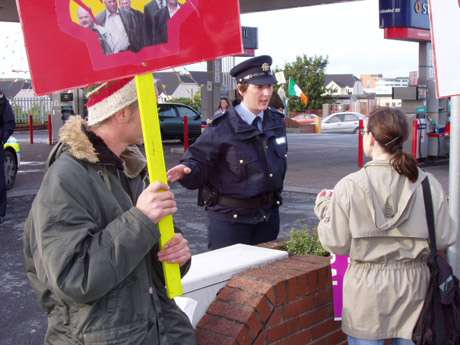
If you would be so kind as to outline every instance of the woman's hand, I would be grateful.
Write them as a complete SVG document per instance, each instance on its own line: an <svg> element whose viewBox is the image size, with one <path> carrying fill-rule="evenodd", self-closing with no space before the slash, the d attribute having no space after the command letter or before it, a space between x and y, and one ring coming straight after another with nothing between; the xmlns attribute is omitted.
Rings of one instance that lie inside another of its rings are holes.
<svg viewBox="0 0 460 345"><path fill-rule="evenodd" d="M328 198L332 197L332 196L334 192L333 190L325 189L319 192L317 197L324 197Z"/></svg>

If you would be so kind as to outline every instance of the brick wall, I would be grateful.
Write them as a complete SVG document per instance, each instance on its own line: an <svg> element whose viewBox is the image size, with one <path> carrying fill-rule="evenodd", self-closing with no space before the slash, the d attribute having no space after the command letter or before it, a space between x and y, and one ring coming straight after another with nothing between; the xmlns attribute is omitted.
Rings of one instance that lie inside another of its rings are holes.
<svg viewBox="0 0 460 345"><path fill-rule="evenodd" d="M290 345L304 344L319 345L333 345L346 344L346 337L340 330L340 322L333 321L331 278L328 259L314 256L293 256L288 259L275 262L269 265L247 271L231 279L227 285L220 291L215 300L197 326L197 333L199 345L242 345L250 344L259 345L265 344Z"/></svg>

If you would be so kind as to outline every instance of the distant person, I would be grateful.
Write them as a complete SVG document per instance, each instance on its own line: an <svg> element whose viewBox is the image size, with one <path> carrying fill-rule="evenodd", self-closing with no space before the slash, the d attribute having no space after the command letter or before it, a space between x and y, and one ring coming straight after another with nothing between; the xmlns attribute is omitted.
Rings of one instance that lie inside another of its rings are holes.
<svg viewBox="0 0 460 345"><path fill-rule="evenodd" d="M117 53L129 50L136 52L140 50L144 47L145 43L143 23L134 12L128 9L122 9L118 8L117 0L103 0L106 10L97 16L96 19L97 24L103 26L106 32L110 33L112 40L110 49L113 53Z"/></svg>
<svg viewBox="0 0 460 345"><path fill-rule="evenodd" d="M79 20L79 24L83 27L94 31L97 33L99 41L103 50L104 54L109 55L113 53L111 49L113 45L111 34L108 32L101 26L95 23L93 16L85 8L79 7L77 11L77 15Z"/></svg>
<svg viewBox="0 0 460 345"><path fill-rule="evenodd" d="M144 6L144 25L145 33L146 45L152 45L156 43L155 34L156 27L155 22L155 16L158 11L162 8L166 6L165 0L153 0Z"/></svg>
<svg viewBox="0 0 460 345"><path fill-rule="evenodd" d="M177 0L166 0L166 6L158 11L155 15L154 21L155 23L155 44L167 43L168 38L168 28L169 20L180 10L180 6Z"/></svg>
<svg viewBox="0 0 460 345"><path fill-rule="evenodd" d="M224 113L229 110L230 106L230 101L225 97L221 97L219 101L218 108L214 115L214 116L218 116Z"/></svg>
<svg viewBox="0 0 460 345"><path fill-rule="evenodd" d="M413 345L412 338L413 331L422 309L430 280L430 271L426 263L430 252L422 184L423 180L428 179L432 195L435 220L435 231L438 250L444 250L455 242L456 234L449 213L447 199L440 184L434 176L419 169L415 158L403 151L403 144L407 139L409 130L405 115L399 109L383 108L372 111L364 128L364 153L372 159L361 170L348 175L338 182L333 191L324 190L318 194L315 205L315 213L319 217L318 234L322 245L333 254L350 256L350 264L344 278L342 328L343 332L348 335L348 345L383 345L386 339L392 339L392 345Z"/></svg>
<svg viewBox="0 0 460 345"><path fill-rule="evenodd" d="M259 56L247 60L235 66L229 73L236 79L238 91L242 97L242 103L214 118L211 125L190 147L179 164L168 171L168 176L171 182L178 181L188 189L199 189L199 204L205 207L209 217L208 238L208 248L216 249L238 243L255 244L271 241L277 238L280 226L279 207L282 201L281 196L287 165L287 141L283 115L268 108L269 101L276 81L270 68L272 61L271 56Z"/></svg>
<svg viewBox="0 0 460 345"><path fill-rule="evenodd" d="M1 89L0 92L0 223L2 223L4 218L6 214L7 198L6 184L4 166L4 150L3 146L14 131L16 125L15 120L15 115L11 106L8 100Z"/></svg>

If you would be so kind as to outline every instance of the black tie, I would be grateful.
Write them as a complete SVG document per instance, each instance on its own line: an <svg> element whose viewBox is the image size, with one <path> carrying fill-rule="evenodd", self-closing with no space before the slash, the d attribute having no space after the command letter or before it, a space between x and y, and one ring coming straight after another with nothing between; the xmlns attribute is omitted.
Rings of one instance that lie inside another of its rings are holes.
<svg viewBox="0 0 460 345"><path fill-rule="evenodd" d="M256 116L252 123L252 127L253 125L257 130L261 131L260 130L259 124L261 120L260 116Z"/></svg>

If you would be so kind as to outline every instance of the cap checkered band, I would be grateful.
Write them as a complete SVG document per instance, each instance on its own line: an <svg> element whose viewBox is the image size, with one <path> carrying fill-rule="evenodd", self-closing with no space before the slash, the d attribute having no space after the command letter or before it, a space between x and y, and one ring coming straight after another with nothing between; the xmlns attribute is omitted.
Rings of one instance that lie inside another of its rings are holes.
<svg viewBox="0 0 460 345"><path fill-rule="evenodd" d="M243 77L238 79L238 83L242 83L251 79L256 78L254 77L267 76L273 76L273 74L270 70L270 72L264 72L249 74Z"/></svg>

